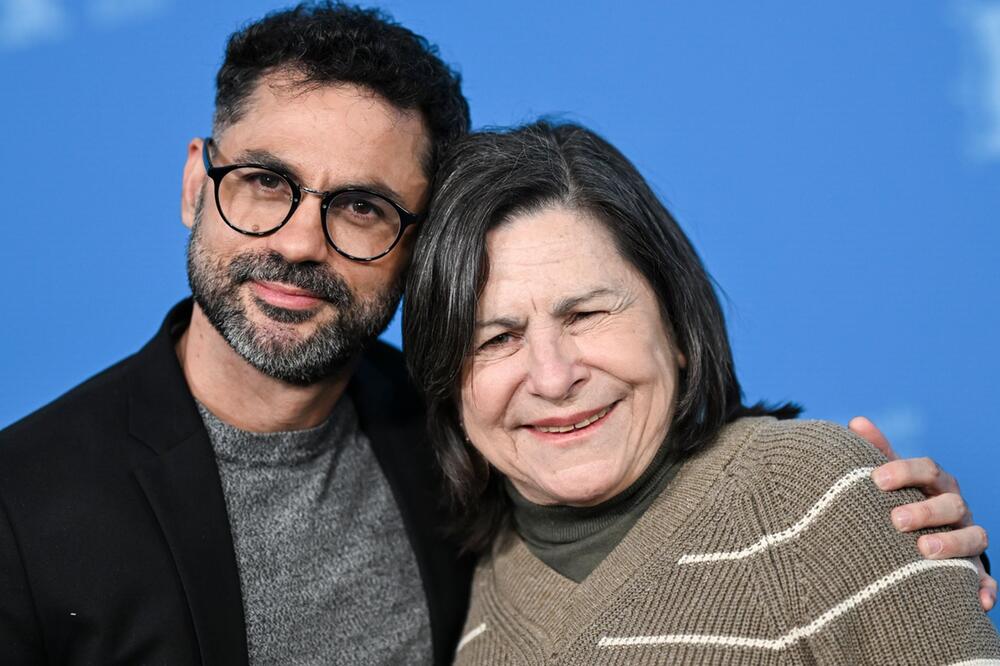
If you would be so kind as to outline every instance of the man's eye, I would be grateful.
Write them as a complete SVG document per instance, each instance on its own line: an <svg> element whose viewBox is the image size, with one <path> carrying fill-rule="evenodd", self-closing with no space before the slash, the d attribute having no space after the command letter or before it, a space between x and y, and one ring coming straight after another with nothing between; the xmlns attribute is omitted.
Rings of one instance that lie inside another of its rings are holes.
<svg viewBox="0 0 1000 666"><path fill-rule="evenodd" d="M252 184L261 189L266 190L274 190L282 188L284 184L283 179L274 174L263 172L259 172L252 175L248 178Z"/></svg>
<svg viewBox="0 0 1000 666"><path fill-rule="evenodd" d="M362 200L357 200L351 203L352 212L358 215L364 216L373 214L377 212L377 209L370 202Z"/></svg>
<svg viewBox="0 0 1000 666"><path fill-rule="evenodd" d="M348 191L337 195L330 203L328 209L328 215L334 220L364 227L377 228L385 228L393 231L398 219L389 203L377 196L364 193Z"/></svg>

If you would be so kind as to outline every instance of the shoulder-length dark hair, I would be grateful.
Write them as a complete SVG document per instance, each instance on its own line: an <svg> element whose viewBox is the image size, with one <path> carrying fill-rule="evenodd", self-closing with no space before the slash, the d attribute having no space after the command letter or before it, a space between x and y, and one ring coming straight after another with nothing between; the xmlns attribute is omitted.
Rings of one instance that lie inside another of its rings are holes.
<svg viewBox="0 0 1000 666"><path fill-rule="evenodd" d="M539 122L518 128L472 134L458 141L439 169L434 199L415 248L405 294L403 319L404 347L412 376L427 400L429 433L448 481L465 547L477 553L485 550L509 520L510 505L499 476L465 438L459 415L459 384L463 365L472 348L477 303L490 271L485 239L490 230L519 215L558 205L587 214L606 226L623 257L641 273L657 295L665 321L688 364L681 374L678 401L668 440L682 453L691 453L711 440L723 425L741 415L766 414L792 418L799 410L795 405L744 407L723 317L713 283L687 237L632 164L619 151L594 132L576 125Z"/></svg>

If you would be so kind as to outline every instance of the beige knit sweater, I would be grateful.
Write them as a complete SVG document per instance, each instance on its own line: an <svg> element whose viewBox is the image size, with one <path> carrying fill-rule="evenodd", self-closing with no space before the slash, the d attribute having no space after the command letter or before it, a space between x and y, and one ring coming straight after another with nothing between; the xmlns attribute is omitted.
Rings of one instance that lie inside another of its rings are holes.
<svg viewBox="0 0 1000 666"><path fill-rule="evenodd" d="M872 447L842 428L827 422L743 419L728 426L712 445L689 460L620 544L590 576L579 584L563 577L537 559L516 536L508 536L476 571L470 610L455 664L881 664L1000 664L1000 640L993 625L978 606L976 568L967 560L926 561L916 551L916 535L896 532L889 519L891 507L919 499L917 491L879 492L870 479L871 469L885 461Z"/></svg>

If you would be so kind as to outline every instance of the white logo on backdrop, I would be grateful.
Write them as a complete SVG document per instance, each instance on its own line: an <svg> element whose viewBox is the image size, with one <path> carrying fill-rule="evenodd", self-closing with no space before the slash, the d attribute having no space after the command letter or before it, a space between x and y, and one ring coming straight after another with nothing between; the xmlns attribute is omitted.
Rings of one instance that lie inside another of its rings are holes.
<svg viewBox="0 0 1000 666"><path fill-rule="evenodd" d="M21 49L52 42L66 37L78 28L112 26L153 16L163 10L168 5L168 0L89 0L83 3L66 0L0 0L0 49Z"/></svg>
<svg viewBox="0 0 1000 666"><path fill-rule="evenodd" d="M965 57L967 61L960 92L973 122L973 152L977 157L991 159L1000 158L1000 2L966 2L959 5L959 12L964 29L970 37L966 42L969 47Z"/></svg>

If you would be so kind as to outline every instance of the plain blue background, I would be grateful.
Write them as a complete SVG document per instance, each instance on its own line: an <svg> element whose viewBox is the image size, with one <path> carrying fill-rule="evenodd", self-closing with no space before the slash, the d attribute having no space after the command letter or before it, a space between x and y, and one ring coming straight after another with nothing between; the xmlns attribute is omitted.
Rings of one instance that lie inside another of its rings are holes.
<svg viewBox="0 0 1000 666"><path fill-rule="evenodd" d="M1000 138L1000 2L850 1L831 3L765 2L537 2L471 3L402 1L383 4L400 22L427 36L462 73L476 126L508 124L554 113L597 128L634 160L680 220L725 292L737 364L748 399L798 400L808 416L845 421L855 413L873 416L905 455L930 454L958 476L980 522L1000 539L995 433L997 361ZM3 222L0 269L3 363L0 384L0 426L10 423L145 343L170 305L187 293L184 260L186 233L178 214L181 170L189 138L209 133L214 78L228 33L279 4L259 1L121 0L0 0L0 50ZM398 323L385 335L398 343Z"/></svg>

